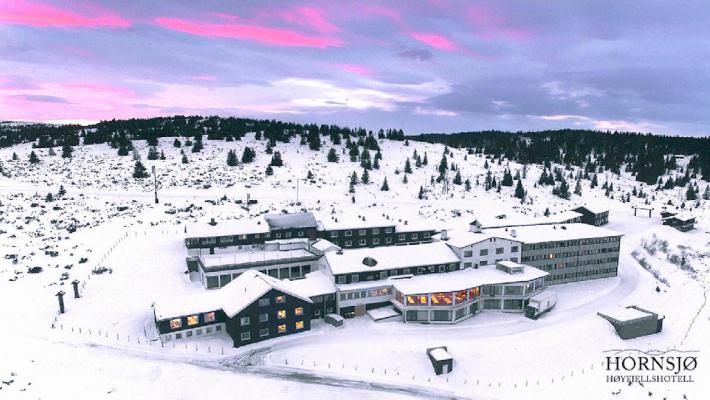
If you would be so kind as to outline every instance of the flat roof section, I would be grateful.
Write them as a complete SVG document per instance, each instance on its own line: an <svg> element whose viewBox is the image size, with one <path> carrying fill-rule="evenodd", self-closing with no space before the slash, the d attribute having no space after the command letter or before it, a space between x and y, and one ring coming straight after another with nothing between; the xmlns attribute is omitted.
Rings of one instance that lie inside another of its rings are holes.
<svg viewBox="0 0 710 400"><path fill-rule="evenodd" d="M458 257L443 241L423 244L396 246L389 246L370 248L365 248L324 253L333 275L372 271L379 271L403 268L454 263L461 262ZM366 257L376 261L376 265L370 266L363 263Z"/></svg>

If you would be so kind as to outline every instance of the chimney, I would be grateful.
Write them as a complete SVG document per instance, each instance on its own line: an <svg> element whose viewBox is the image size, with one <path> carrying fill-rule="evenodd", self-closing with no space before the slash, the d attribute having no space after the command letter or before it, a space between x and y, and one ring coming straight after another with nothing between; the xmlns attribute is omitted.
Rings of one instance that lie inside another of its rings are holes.
<svg viewBox="0 0 710 400"><path fill-rule="evenodd" d="M515 237L513 238L517 237L517 233L516 229L511 229L510 233L511 237Z"/></svg>
<svg viewBox="0 0 710 400"><path fill-rule="evenodd" d="M481 231L481 225L479 221L477 220L476 220L472 222L469 227L469 231L475 233L480 233Z"/></svg>
<svg viewBox="0 0 710 400"><path fill-rule="evenodd" d="M211 218L209 224L209 225L214 226L218 223L216 221L215 218Z"/></svg>
<svg viewBox="0 0 710 400"><path fill-rule="evenodd" d="M448 231L447 229L443 229L441 232L440 236L442 241L447 241L449 239L448 235Z"/></svg>

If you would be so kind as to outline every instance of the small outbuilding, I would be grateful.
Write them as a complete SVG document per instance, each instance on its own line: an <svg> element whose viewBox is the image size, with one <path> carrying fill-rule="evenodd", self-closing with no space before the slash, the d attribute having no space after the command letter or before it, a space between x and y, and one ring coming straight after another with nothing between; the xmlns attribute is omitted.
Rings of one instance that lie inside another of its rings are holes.
<svg viewBox="0 0 710 400"><path fill-rule="evenodd" d="M590 225L599 226L607 224L609 220L609 210L595 205L584 205L571 210L582 214L581 222Z"/></svg>
<svg viewBox="0 0 710 400"><path fill-rule="evenodd" d="M636 306L629 306L629 307L617 309L596 313L601 317L609 321L616 331L620 338L625 340L657 333L662 331L664 317L652 312Z"/></svg>
<svg viewBox="0 0 710 400"><path fill-rule="evenodd" d="M693 229L696 221L695 216L677 214L663 219L663 224L670 226L680 231L685 232Z"/></svg>
<svg viewBox="0 0 710 400"><path fill-rule="evenodd" d="M427 354L434 369L436 375L447 374L453 371L453 357L448 351L447 346L441 346L427 349Z"/></svg>

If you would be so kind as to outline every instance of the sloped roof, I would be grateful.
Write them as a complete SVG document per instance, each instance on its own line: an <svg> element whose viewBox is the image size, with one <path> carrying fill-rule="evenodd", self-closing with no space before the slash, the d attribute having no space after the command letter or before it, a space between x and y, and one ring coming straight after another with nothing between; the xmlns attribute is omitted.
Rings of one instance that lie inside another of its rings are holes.
<svg viewBox="0 0 710 400"><path fill-rule="evenodd" d="M307 228L314 228L318 227L318 223L312 213L308 212L303 213L281 214L266 214L264 217L271 230L278 229Z"/></svg>
<svg viewBox="0 0 710 400"><path fill-rule="evenodd" d="M219 289L190 296L177 298L156 302L154 306L156 318L160 320L222 309L228 317L232 317L256 301L270 290L275 289L286 294L299 298L307 302L312 303L308 295L304 294L289 281L282 281L254 270L247 270L228 284Z"/></svg>

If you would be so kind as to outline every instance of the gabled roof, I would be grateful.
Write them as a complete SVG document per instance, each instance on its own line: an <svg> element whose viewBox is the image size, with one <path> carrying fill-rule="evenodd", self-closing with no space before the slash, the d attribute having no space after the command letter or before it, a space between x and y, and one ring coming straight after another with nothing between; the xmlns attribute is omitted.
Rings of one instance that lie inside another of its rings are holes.
<svg viewBox="0 0 710 400"><path fill-rule="evenodd" d="M282 214L271 214L263 215L271 230L283 229L302 228L318 228L318 223L311 212L306 212L304 213Z"/></svg>
<svg viewBox="0 0 710 400"><path fill-rule="evenodd" d="M164 301L156 302L154 306L156 318L161 320L222 309L227 316L231 318L250 305L273 288L283 293L299 298L304 301L312 303L308 295L304 294L289 281L282 281L255 270L247 270L228 284L217 290L204 292L199 294Z"/></svg>

